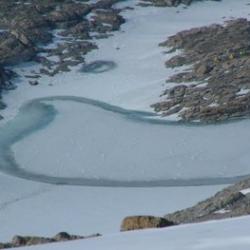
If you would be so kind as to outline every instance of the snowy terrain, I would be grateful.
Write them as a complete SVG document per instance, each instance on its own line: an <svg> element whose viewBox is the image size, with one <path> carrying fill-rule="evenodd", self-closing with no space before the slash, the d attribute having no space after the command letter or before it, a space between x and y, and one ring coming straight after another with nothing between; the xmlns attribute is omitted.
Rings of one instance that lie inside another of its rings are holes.
<svg viewBox="0 0 250 250"><path fill-rule="evenodd" d="M0 175L0 195L1 199L0 208L0 241L9 241L15 234L28 235L52 236L61 231L65 231L76 234L85 235L96 233L106 234L119 232L121 222L124 217L130 215L143 214L160 215L193 205L195 203L212 195L224 186L181 187L130 188L98 187L89 187L59 186L37 183L2 175Z"/></svg>
<svg viewBox="0 0 250 250"><path fill-rule="evenodd" d="M134 232L129 232L113 234L98 238L77 241L73 242L52 244L48 246L42 246L26 248L21 248L19 249L42 250L48 249L53 250L80 250L84 249L103 250L150 250L154 249L161 250L184 250L182 249L192 250L249 250L250 244L250 239L248 231L250 221L250 217L241 217L243 218L231 219L222 221L201 223L200 224L184 225L163 229L145 230Z"/></svg>
<svg viewBox="0 0 250 250"><path fill-rule="evenodd" d="M165 68L164 62L169 56L157 45L171 35L183 29L219 22L238 17L248 17L250 10L249 0L232 0L199 2L186 9L181 6L177 8L142 8L134 5L137 1L130 0L118 5L135 6L135 10L127 10L123 13L127 21L118 32L108 39L96 41L100 49L87 54L87 62L101 60L114 62L117 66L103 73L84 73L78 68L72 68L71 73L63 73L52 78L44 76L37 87L30 86L23 76L17 83L18 89L4 95L4 100L8 106L3 112L5 119L0 125L3 138L0 142L1 149L8 150L12 146L13 154L7 155L23 169L40 174L51 175L55 177L73 177L110 178L114 180L149 180L162 178L222 177L249 174L248 168L249 156L248 152L249 142L248 121L206 127L161 125L156 123L134 122L115 113L107 112L101 108L73 102L54 101L49 103L58 111L55 120L42 129L32 129L28 137L24 135L16 141L12 126L22 128L15 117L22 105L36 98L55 96L83 97L93 99L130 110L152 111L149 105L159 100L159 96L166 87L165 80L175 71ZM250 241L248 233L249 218L246 218L159 230L150 230L142 232L110 234L118 232L121 219L126 215L145 214L162 215L166 213L190 206L220 190L224 186L174 187L97 187L52 185L40 182L16 178L14 173L7 173L8 164L0 166L0 185L0 241L7 241L15 234L51 236L62 230L78 234L104 233L105 237L96 239L37 247L39 249L107 249L111 250L136 249L167 249L215 249L240 250L249 249ZM15 68L22 76L37 69L37 65L25 64ZM115 154L111 158L107 142L113 139L112 150ZM1 162L10 163L5 159L6 155L0 154ZM125 146L124 151L119 151L119 145ZM37 120L39 116L38 109L34 114ZM96 152L90 149L100 147ZM111 129L110 122L116 127ZM132 161L136 166L129 165ZM144 146L146 151L140 150ZM18 114L23 117L22 111ZM13 141L17 142L13 147ZM156 153L152 158L152 152Z"/></svg>

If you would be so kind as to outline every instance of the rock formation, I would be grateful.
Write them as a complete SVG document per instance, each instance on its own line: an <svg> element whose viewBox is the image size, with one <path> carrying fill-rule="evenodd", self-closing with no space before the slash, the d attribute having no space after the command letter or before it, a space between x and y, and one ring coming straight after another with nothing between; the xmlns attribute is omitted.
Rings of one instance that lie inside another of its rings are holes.
<svg viewBox="0 0 250 250"><path fill-rule="evenodd" d="M172 68L182 66L190 67L185 71L174 75L166 82L177 83L176 86L167 89L162 95L165 99L158 103L153 104L155 111L160 112L164 117L173 114L177 114L185 121L215 122L248 117L250 116L250 22L245 19L238 19L233 21L227 22L225 26L221 25L212 25L207 27L195 28L177 33L176 35L169 37L167 41L161 44L161 46L168 48L172 51L181 49L183 51L166 62L166 66Z"/></svg>

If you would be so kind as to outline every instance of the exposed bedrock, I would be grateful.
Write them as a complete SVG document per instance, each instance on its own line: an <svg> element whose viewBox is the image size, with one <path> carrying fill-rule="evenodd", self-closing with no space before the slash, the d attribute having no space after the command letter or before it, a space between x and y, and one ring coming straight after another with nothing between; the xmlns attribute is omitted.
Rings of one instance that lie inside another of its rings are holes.
<svg viewBox="0 0 250 250"><path fill-rule="evenodd" d="M239 19L228 22L224 25L212 25L207 27L195 28L177 33L176 35L169 37L167 41L163 42L161 46L167 47L170 51L181 50L179 54L173 57L166 62L166 66L173 68L181 66L188 66L184 72L178 73L170 77L167 82L176 83L174 87L168 88L162 93L163 101L152 105L156 111L161 113L165 116L173 114L178 114L180 118L186 121L196 121L209 122L224 121L230 119L250 117L250 22L245 19Z"/></svg>

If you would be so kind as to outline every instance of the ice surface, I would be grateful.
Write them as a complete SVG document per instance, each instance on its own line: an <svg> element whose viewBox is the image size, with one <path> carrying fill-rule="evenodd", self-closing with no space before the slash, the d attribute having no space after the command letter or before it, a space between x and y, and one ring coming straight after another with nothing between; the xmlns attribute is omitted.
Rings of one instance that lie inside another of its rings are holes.
<svg viewBox="0 0 250 250"><path fill-rule="evenodd" d="M250 145L249 120L223 124L202 126L196 125L172 125L154 120L138 120L136 116L131 113L124 114L97 106L67 98L61 100L47 101L54 106L58 113L54 121L45 128L25 137L14 145L13 149L15 158L20 167L31 172L60 177L81 177L97 179L105 179L126 181L137 180L141 181L156 180L204 178L209 177L228 177L246 175L250 173L249 164L250 158L248 150ZM13 134L14 130L7 132Z"/></svg>

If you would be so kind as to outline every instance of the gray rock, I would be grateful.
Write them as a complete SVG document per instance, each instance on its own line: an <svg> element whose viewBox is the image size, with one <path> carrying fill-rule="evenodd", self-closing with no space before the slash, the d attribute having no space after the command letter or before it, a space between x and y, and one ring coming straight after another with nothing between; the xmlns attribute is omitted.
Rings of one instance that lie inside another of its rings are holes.
<svg viewBox="0 0 250 250"><path fill-rule="evenodd" d="M0 249L10 248L17 247L29 246L34 245L46 244L56 242L66 241L89 238L98 237L102 235L98 234L95 234L87 236L84 236L72 235L65 232L61 232L51 238L34 236L23 236L17 235L12 238L11 242L4 243L0 243Z"/></svg>
<svg viewBox="0 0 250 250"><path fill-rule="evenodd" d="M250 178L248 178L219 192L212 197L201 202L194 206L190 208L178 211L174 213L168 214L164 217L168 220L170 220L176 223L190 223L218 219L228 218L250 214L250 195L244 195L239 191L250 188Z"/></svg>

